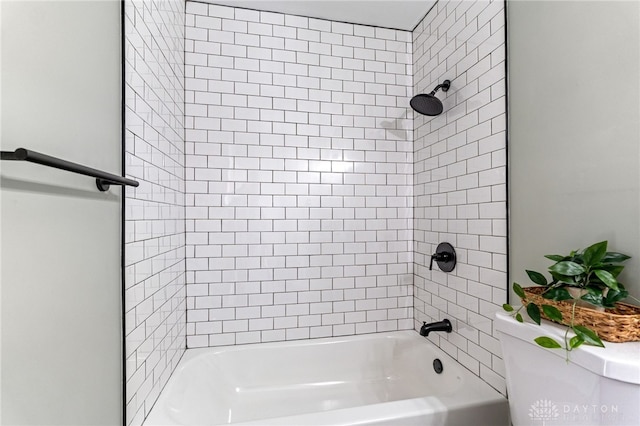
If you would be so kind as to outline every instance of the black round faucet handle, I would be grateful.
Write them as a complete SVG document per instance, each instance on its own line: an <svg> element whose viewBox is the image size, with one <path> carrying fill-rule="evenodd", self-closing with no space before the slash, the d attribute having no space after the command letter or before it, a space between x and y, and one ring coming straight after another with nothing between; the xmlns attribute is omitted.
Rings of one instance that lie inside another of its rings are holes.
<svg viewBox="0 0 640 426"><path fill-rule="evenodd" d="M456 256L454 247L450 244L446 242L443 242L437 245L436 252L433 256L432 255L430 268L431 270L434 257L439 268L444 272L451 272L455 268L456 262Z"/></svg>

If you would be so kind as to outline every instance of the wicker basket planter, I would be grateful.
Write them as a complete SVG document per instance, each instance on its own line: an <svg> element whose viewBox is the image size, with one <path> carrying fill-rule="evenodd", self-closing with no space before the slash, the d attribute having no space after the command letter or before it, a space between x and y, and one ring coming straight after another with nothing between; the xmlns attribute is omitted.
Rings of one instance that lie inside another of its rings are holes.
<svg viewBox="0 0 640 426"><path fill-rule="evenodd" d="M586 326L596 332L601 340L618 343L623 342L640 341L640 307L618 302L616 308L610 309L600 312L593 309L576 306L575 309L574 324ZM543 287L528 287L523 289L527 297L526 302L523 299L523 305L532 302L539 306L544 304L556 307L561 312L563 317L566 321L562 323L568 326L572 313L573 303L569 301L555 301L547 299L541 296L542 292L546 289ZM541 317L548 319L541 310Z"/></svg>

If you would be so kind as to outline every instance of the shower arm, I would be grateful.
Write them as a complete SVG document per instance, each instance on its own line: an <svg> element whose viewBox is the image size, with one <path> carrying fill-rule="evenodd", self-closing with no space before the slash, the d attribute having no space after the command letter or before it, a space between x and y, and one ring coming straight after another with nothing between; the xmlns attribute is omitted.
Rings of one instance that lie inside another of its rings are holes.
<svg viewBox="0 0 640 426"><path fill-rule="evenodd" d="M445 92L450 88L450 80L446 80L441 84L437 85L430 94L430 95L434 96L437 91L441 89Z"/></svg>
<svg viewBox="0 0 640 426"><path fill-rule="evenodd" d="M432 92L430 92L430 95L435 95L438 90L444 86L442 84L438 84L440 85L436 86Z"/></svg>

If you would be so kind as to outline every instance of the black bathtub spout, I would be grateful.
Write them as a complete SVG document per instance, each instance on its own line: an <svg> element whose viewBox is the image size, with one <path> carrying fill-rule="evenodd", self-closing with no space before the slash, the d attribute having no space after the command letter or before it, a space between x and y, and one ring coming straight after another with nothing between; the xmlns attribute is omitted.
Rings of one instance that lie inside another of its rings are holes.
<svg viewBox="0 0 640 426"><path fill-rule="evenodd" d="M420 330L420 335L425 337L429 335L429 333L434 331L452 333L452 324L448 319L444 319L444 320L437 322L427 324L426 322L423 322L423 325Z"/></svg>

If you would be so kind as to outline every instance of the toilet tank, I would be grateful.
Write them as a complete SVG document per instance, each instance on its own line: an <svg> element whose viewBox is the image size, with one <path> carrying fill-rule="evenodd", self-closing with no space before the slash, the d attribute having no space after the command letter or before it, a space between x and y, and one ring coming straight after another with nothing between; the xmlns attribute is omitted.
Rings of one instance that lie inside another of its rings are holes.
<svg viewBox="0 0 640 426"><path fill-rule="evenodd" d="M570 352L568 363L565 349L544 349L532 341L539 336L550 336L562 343L567 328L543 320L542 326L530 323L519 323L507 313L497 312L494 325L499 333L506 372L507 387L511 418L514 426L529 425L559 426L564 425L586 426L595 425L631 425L636 426L640 424L640 342L618 343L605 342L605 348L583 346Z"/></svg>

